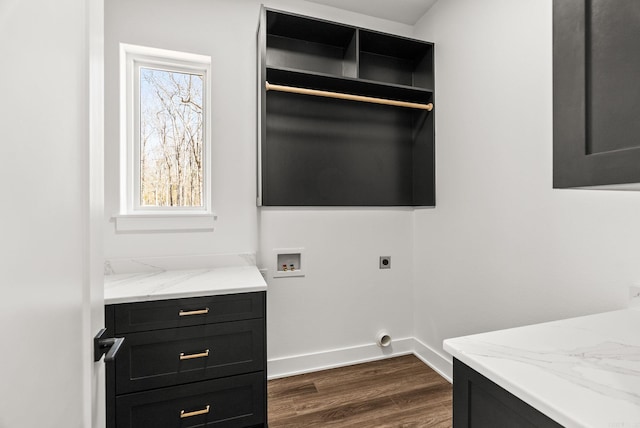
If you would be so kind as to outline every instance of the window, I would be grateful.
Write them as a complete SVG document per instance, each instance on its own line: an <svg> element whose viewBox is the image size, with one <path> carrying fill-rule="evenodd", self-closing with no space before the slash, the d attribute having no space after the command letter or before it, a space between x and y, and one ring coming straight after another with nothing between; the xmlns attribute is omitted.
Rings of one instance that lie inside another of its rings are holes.
<svg viewBox="0 0 640 428"><path fill-rule="evenodd" d="M213 216L211 204L211 175L209 111L210 101L210 57L206 56L124 44L120 44L121 74L121 158L120 215L116 216L116 227L118 231L128 231L213 229Z"/></svg>

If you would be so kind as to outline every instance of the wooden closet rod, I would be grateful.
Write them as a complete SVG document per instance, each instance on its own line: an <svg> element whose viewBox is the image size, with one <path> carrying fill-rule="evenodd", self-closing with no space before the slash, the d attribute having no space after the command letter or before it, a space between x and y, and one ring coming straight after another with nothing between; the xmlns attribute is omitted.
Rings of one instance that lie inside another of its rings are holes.
<svg viewBox="0 0 640 428"><path fill-rule="evenodd" d="M319 90L295 87L271 84L267 81L265 85L267 91L272 90L276 91L333 98L340 99L364 102L402 107L412 108L432 111L433 107L433 103L424 104L393 100L364 96Z"/></svg>

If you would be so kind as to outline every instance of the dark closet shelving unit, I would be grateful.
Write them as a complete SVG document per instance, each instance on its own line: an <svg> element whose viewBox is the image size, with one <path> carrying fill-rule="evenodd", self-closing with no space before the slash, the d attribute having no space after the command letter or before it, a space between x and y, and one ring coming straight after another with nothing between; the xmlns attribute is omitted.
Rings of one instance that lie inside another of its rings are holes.
<svg viewBox="0 0 640 428"><path fill-rule="evenodd" d="M262 7L258 33L258 206L435 206L434 111L430 109L434 102L434 44L270 9ZM322 96L267 90L268 85L367 97L367 102L348 100ZM418 108L381 104L370 98L419 104Z"/></svg>

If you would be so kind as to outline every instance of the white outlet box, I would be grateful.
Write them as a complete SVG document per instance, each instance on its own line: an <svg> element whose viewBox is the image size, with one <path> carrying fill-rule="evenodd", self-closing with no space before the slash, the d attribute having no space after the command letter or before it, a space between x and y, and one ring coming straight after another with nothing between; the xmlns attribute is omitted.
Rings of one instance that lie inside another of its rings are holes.
<svg viewBox="0 0 640 428"><path fill-rule="evenodd" d="M305 267L304 248L282 248L273 250L273 259L275 263L273 271L273 278L296 277L305 277Z"/></svg>

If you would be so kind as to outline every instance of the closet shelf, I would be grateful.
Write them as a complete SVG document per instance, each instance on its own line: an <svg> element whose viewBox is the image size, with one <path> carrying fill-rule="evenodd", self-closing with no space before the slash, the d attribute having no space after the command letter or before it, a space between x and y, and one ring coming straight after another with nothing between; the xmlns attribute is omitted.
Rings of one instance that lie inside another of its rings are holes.
<svg viewBox="0 0 640 428"><path fill-rule="evenodd" d="M267 91L273 90L283 92L315 96L362 102L408 108L421 109L421 110L432 111L433 107L432 103L423 104L400 101L388 99L364 96L335 92L288 86L270 84L268 81L264 83Z"/></svg>
<svg viewBox="0 0 640 428"><path fill-rule="evenodd" d="M267 66L266 70L280 71L284 73L293 73L313 77L333 79L338 79L352 82L363 83L379 86L381 86L403 90L427 92L433 92L433 88L416 85L409 85L385 82L358 77L353 77L346 75L339 75L306 70L282 66Z"/></svg>
<svg viewBox="0 0 640 428"><path fill-rule="evenodd" d="M414 103L428 103L432 100L433 91L429 89L390 83L376 82L364 79L337 76L323 73L303 71L285 67L266 67L266 80L273 84L306 88L310 89L334 92L347 93L355 95L389 99Z"/></svg>

